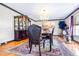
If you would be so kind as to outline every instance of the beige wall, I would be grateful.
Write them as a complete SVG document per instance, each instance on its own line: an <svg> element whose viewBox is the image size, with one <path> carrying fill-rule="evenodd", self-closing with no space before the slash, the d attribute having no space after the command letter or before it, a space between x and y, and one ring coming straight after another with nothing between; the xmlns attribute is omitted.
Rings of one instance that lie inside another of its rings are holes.
<svg viewBox="0 0 79 59"><path fill-rule="evenodd" d="M6 42L7 41L14 40L14 16L20 15L15 12L1 5L0 6L0 43Z"/></svg>

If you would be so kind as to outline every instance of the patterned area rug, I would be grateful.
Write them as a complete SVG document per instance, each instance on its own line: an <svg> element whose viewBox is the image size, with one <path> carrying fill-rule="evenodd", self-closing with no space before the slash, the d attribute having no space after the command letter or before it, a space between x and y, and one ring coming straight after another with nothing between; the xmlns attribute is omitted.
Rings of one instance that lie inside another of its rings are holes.
<svg viewBox="0 0 79 59"><path fill-rule="evenodd" d="M53 51L49 52L49 40L46 40L45 44L45 48L44 49L42 43L41 46L41 52L42 56L73 56L73 54L60 42L54 39L53 42L54 40L54 45L52 45L52 50ZM8 50L10 53L14 53L18 55L16 56L39 56L39 49L37 44L36 48L33 44L32 49L32 50L30 54L29 53L29 47L28 43L24 43L20 45L15 47Z"/></svg>
<svg viewBox="0 0 79 59"><path fill-rule="evenodd" d="M9 51L12 53L14 53L18 55L19 56L39 56L39 49L37 44L36 48L33 44L32 49L32 50L30 54L29 53L29 47L28 43L24 43L16 47L10 49ZM42 45L41 46L41 52L42 56L62 56L63 55L60 49L56 47L52 46L52 50L53 51L49 52L49 44L50 43L46 42L45 47L44 49Z"/></svg>

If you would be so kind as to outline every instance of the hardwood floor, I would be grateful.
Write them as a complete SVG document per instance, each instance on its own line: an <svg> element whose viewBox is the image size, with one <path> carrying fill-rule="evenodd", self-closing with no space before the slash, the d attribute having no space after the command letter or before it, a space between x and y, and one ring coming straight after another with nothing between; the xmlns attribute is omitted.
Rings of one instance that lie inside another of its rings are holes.
<svg viewBox="0 0 79 59"><path fill-rule="evenodd" d="M8 49L16 46L21 44L25 42L28 42L28 39L23 39L25 40L17 41L13 41L6 44L1 45L0 48L0 56L16 56L16 54L6 52L7 49L8 51Z"/></svg>
<svg viewBox="0 0 79 59"><path fill-rule="evenodd" d="M77 56L79 56L79 43L74 42L76 41L66 42L66 39L65 39L61 37L60 36L58 40L63 41L61 42L66 44L64 45Z"/></svg>

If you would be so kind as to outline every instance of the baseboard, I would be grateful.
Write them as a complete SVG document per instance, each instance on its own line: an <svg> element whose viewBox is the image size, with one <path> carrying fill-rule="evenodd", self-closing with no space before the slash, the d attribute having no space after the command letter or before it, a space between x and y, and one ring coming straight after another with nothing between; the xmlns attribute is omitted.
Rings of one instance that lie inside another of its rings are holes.
<svg viewBox="0 0 79 59"><path fill-rule="evenodd" d="M79 42L75 40L72 40L76 43L79 44Z"/></svg>
<svg viewBox="0 0 79 59"><path fill-rule="evenodd" d="M15 40L10 40L12 41L8 41L5 43L6 42L0 43L0 46L8 43L13 41Z"/></svg>

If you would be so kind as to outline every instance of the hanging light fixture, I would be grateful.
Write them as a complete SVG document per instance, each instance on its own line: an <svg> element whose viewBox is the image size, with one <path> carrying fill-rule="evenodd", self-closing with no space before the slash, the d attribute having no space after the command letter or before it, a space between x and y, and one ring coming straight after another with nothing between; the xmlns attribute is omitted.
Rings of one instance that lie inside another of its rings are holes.
<svg viewBox="0 0 79 59"><path fill-rule="evenodd" d="M51 28L52 25L51 24L48 20L49 18L49 13L47 9L43 8L41 11L41 15L42 23L42 27L44 31L48 32L49 28Z"/></svg>
<svg viewBox="0 0 79 59"><path fill-rule="evenodd" d="M49 14L48 16L49 13L47 8L43 8L43 10L42 8L40 13L42 14L40 14L41 20L44 20L45 21L49 19Z"/></svg>

